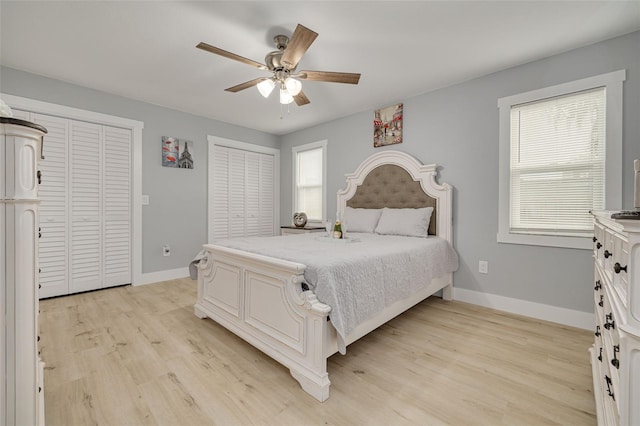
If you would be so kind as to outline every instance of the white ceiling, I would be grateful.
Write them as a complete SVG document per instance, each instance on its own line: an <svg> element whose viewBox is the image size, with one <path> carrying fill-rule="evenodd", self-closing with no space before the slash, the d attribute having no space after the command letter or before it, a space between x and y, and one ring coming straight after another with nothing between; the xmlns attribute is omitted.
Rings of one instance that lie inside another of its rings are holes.
<svg viewBox="0 0 640 426"><path fill-rule="evenodd" d="M1 29L1 61L3 65L134 99L279 135L362 111L387 106L416 95L640 29L640 1L325 1L306 2L302 1L205 1L197 2L175 1L69 1L2 1L0 5ZM266 53L274 49L272 39L275 34L290 35L298 22L320 34L300 63L298 69L362 73L359 85L313 82L303 82L303 90L312 102L302 107L292 104L282 120L276 93L264 100L254 87L237 93L224 92L225 88L268 74L253 67L196 49L194 45L202 41L262 63Z"/></svg>

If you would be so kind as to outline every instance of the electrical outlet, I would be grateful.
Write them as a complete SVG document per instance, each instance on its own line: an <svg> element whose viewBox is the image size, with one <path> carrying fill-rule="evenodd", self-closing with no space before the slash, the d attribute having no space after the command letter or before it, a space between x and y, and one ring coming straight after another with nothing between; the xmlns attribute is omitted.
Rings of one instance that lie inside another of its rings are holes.
<svg viewBox="0 0 640 426"><path fill-rule="evenodd" d="M163 247L163 256L170 256L170 248L169 244L165 244Z"/></svg>
<svg viewBox="0 0 640 426"><path fill-rule="evenodd" d="M479 261L479 272L483 274L488 274L488 261Z"/></svg>

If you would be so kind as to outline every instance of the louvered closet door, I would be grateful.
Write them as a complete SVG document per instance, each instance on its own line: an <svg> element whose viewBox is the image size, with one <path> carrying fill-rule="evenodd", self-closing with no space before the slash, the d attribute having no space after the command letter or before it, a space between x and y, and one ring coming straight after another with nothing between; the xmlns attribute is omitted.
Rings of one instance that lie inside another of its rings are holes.
<svg viewBox="0 0 640 426"><path fill-rule="evenodd" d="M229 208L229 149L222 147L215 147L215 154L213 162L213 172L212 209L210 221L213 228L211 232L213 239L229 238L230 209Z"/></svg>
<svg viewBox="0 0 640 426"><path fill-rule="evenodd" d="M214 149L212 179L210 193L212 203L210 212L209 225L213 228L210 234L213 239L250 236L274 236L275 210L274 188L275 170L275 160L273 155L216 145Z"/></svg>
<svg viewBox="0 0 640 426"><path fill-rule="evenodd" d="M246 181L245 190L245 236L260 236L260 196L261 184L260 180L261 176L260 172L261 154L249 152L246 153L245 170Z"/></svg>
<svg viewBox="0 0 640 426"><path fill-rule="evenodd" d="M104 274L103 283L104 287L131 283L131 174L131 130L108 127L104 127L104 136L103 151L104 163L103 186L104 190L103 203L103 270Z"/></svg>
<svg viewBox="0 0 640 426"><path fill-rule="evenodd" d="M231 238L238 237L242 237L246 236L245 229L245 216L246 212L245 201L246 182L245 175L245 152L237 149L229 149L229 191L230 219L229 234Z"/></svg>
<svg viewBox="0 0 640 426"><path fill-rule="evenodd" d="M259 180L260 190L259 198L260 202L259 207L259 235L264 236L274 235L275 210L274 207L275 200L274 185L274 178L275 174L274 165L274 155L260 155L260 176Z"/></svg>
<svg viewBox="0 0 640 426"><path fill-rule="evenodd" d="M70 280L69 289L71 293L95 289L102 287L102 202L101 198L102 188L102 152L101 148L102 130L101 126L88 123L71 121L71 130L70 156L71 162L71 211Z"/></svg>
<svg viewBox="0 0 640 426"><path fill-rule="evenodd" d="M67 141L69 134L69 121L62 118L39 114L33 114L31 120L44 126L49 132L45 135L43 153L44 157L39 166L42 173L42 182L39 188L40 208L40 229L41 237L39 243L40 288L39 297L50 297L69 293L68 276L68 255L67 251L69 238L67 227L68 226L67 211L68 195L67 191L68 175L67 160L68 156Z"/></svg>

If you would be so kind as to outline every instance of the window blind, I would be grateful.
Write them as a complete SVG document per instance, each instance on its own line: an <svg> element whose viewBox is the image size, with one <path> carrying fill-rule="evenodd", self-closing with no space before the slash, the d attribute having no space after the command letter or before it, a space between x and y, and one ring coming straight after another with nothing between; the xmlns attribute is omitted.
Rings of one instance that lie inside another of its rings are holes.
<svg viewBox="0 0 640 426"><path fill-rule="evenodd" d="M323 204L323 148L310 149L312 150L301 151L297 153L296 193L296 211L306 213L309 220L322 220Z"/></svg>
<svg viewBox="0 0 640 426"><path fill-rule="evenodd" d="M511 107L510 170L510 232L522 234L581 236L589 235L592 231L592 218L588 211L604 208L605 175L605 88L601 87Z"/></svg>

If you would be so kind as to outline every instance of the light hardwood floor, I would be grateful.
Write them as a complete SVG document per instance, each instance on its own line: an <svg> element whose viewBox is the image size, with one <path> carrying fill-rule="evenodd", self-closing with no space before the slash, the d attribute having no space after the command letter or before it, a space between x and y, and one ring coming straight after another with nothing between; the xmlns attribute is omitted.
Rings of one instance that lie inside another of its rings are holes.
<svg viewBox="0 0 640 426"><path fill-rule="evenodd" d="M48 425L243 425L247 424L312 425L319 424L348 425L537 425L541 424L588 425L596 424L591 375L587 349L593 340L590 332L509 314L459 302L447 302L433 296L347 348L346 356L336 354L329 359L330 399L322 404L303 392L288 370L212 321L195 318L192 307L196 297L196 283L186 278L138 287L129 286L40 301L41 353L45 363L45 417Z"/></svg>

